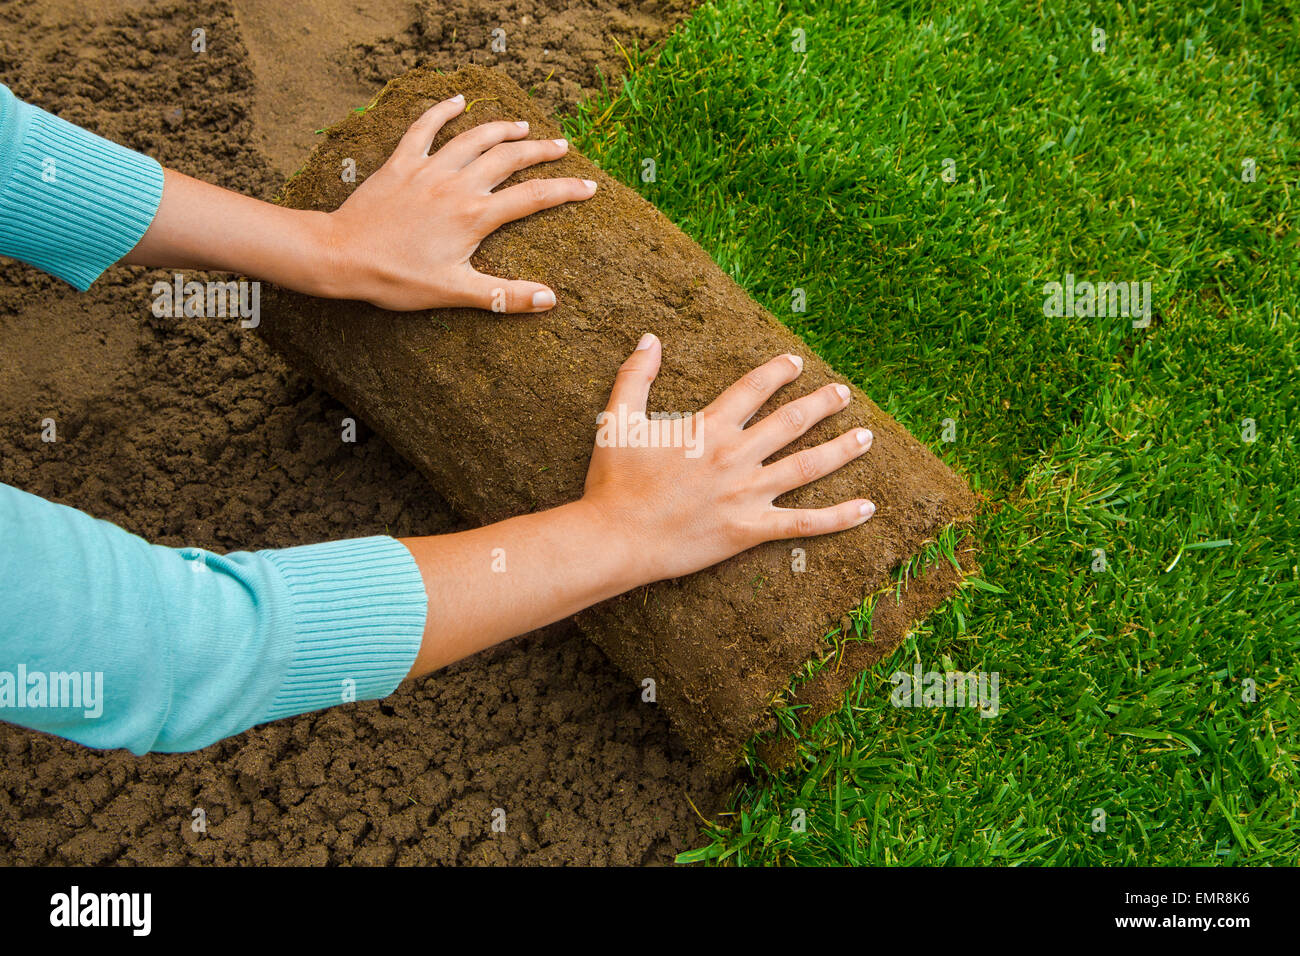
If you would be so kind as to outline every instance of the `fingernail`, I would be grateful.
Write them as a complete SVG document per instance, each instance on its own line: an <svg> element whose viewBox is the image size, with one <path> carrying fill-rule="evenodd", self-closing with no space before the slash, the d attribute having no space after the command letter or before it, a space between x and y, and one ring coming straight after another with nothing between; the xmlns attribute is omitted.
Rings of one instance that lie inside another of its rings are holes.
<svg viewBox="0 0 1300 956"><path fill-rule="evenodd" d="M847 402L850 398L851 393L848 387L842 384L836 384L835 390L841 401Z"/></svg>
<svg viewBox="0 0 1300 956"><path fill-rule="evenodd" d="M533 294L532 299L532 303L533 307L537 308L554 306L556 302L555 294L550 290L542 290Z"/></svg>
<svg viewBox="0 0 1300 956"><path fill-rule="evenodd" d="M530 128L528 121L517 121L515 125L522 130L526 131Z"/></svg>
<svg viewBox="0 0 1300 956"><path fill-rule="evenodd" d="M866 429L859 429L856 434L856 440L860 445L865 446L869 444L873 439L873 435L871 431Z"/></svg>
<svg viewBox="0 0 1300 956"><path fill-rule="evenodd" d="M656 340L656 336L652 333L645 333L641 338L638 343L636 350L641 350L646 349L652 346Z"/></svg>
<svg viewBox="0 0 1300 956"><path fill-rule="evenodd" d="M584 179L583 182L586 187L590 190L594 192L597 188L597 184L595 181Z"/></svg>
<svg viewBox="0 0 1300 956"><path fill-rule="evenodd" d="M866 501L860 505L859 512L861 520L865 520L871 517L876 512L876 507L872 501Z"/></svg>
<svg viewBox="0 0 1300 956"><path fill-rule="evenodd" d="M795 367L797 372L801 373L804 365L804 360L800 356L793 354L787 354L786 356L792 363Z"/></svg>
<svg viewBox="0 0 1300 956"><path fill-rule="evenodd" d="M563 148L567 148L568 143L566 139L561 138L553 140L555 144Z"/></svg>
<svg viewBox="0 0 1300 956"><path fill-rule="evenodd" d="M464 102L464 94L457 94L449 99L450 102Z"/></svg>

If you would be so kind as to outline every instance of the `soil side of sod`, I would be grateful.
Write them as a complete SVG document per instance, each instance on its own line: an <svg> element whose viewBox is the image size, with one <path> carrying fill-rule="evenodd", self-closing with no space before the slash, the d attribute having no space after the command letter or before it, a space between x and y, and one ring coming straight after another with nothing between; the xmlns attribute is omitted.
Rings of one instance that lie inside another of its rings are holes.
<svg viewBox="0 0 1300 956"><path fill-rule="evenodd" d="M483 524L580 498L599 412L605 407L616 371L645 330L660 335L664 365L651 391L650 412L688 413L700 410L749 370L787 351L804 357L804 374L760 409L755 422L783 403L838 380L833 370L744 292L701 248L644 199L572 149L563 159L523 171L503 185L549 175L596 179L596 195L508 224L485 239L475 256L475 266L489 275L536 278L555 289L559 305L545 313L501 316L465 309L393 314L363 303L321 300L277 289L265 294L261 331L295 366L312 374L429 476L434 486L458 511ZM734 768L746 739L771 727L770 707L808 658L823 656L826 633L946 525L972 519L977 501L964 481L859 390L848 408L815 426L777 457L825 442L854 427L869 427L876 437L868 454L777 501L781 506L817 508L868 494L879 507L875 518L850 531L816 539L770 542L705 571L633 591L578 615L583 628L636 685L653 678L658 702L695 753L719 776ZM381 166L412 122L432 104L461 91L471 108L439 132L432 149L474 125L502 119L527 119L534 137L559 137L563 132L508 75L472 65L449 75L420 68L389 83L375 105L333 127L301 172L286 184L282 201L290 207L330 211L356 188L337 172L353 159L360 178ZM840 667L821 678L842 690L858 672ZM901 629L874 633L878 648L890 648L904 636ZM794 568L793 547L805 550L804 569Z"/></svg>

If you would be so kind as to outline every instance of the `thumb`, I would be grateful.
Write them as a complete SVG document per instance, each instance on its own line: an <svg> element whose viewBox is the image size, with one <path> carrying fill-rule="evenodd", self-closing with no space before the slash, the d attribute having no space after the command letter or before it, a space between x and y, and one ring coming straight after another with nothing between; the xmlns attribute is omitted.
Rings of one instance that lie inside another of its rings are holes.
<svg viewBox="0 0 1300 956"><path fill-rule="evenodd" d="M649 388L656 377L661 365L662 351L661 343L653 333L646 333L641 339L636 349L622 364L616 376L607 410L614 411L621 405L630 411L645 413L647 405Z"/></svg>

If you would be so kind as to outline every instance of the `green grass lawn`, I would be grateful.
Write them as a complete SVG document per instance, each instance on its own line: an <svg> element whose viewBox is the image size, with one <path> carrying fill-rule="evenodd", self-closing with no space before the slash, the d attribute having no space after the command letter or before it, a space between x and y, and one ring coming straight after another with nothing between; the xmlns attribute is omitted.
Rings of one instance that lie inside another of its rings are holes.
<svg viewBox="0 0 1300 956"><path fill-rule="evenodd" d="M703 828L689 860L766 863L1296 864L1299 860L1296 687L1300 586L1294 543L1300 523L1298 238L1291 221L1300 180L1300 17L1286 5L975 2L959 4L722 0L702 6L651 64L638 64L622 93L589 104L569 125L584 151L666 211L752 294L988 495L991 505L978 526L987 589L967 588L861 680L842 709L801 740L799 766L744 786L723 826ZM999 674L999 712L891 706L891 674L921 668ZM1108 311L1050 314L1044 287L1074 281L1151 283L1149 322ZM792 311L793 289L806 295L807 311Z"/></svg>

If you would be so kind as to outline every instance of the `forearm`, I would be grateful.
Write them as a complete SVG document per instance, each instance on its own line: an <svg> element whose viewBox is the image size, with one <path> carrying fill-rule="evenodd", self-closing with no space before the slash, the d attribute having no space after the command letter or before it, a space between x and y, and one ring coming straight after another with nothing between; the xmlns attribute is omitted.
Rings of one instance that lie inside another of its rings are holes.
<svg viewBox="0 0 1300 956"><path fill-rule="evenodd" d="M162 199L151 224L133 250L122 260L127 263L155 267L217 270L252 276L312 294L329 297L336 293L337 277L327 213L287 209L226 190L165 168Z"/></svg>
<svg viewBox="0 0 1300 956"><path fill-rule="evenodd" d="M499 121L468 129L431 156L429 151L442 126L465 111L462 95L437 103L413 124L385 165L362 178L339 208L330 213L291 209L259 201L163 168L155 160L90 133L22 101L0 86L0 254L14 256L85 290L116 261L153 267L229 271L320 297L356 299L394 310L470 307L510 312L541 312L555 305L555 293L539 282L482 275L470 260L485 237L503 224L561 204L591 198L596 183L562 177L495 189L513 174L564 155L568 144L562 140L526 140L528 124Z"/></svg>
<svg viewBox="0 0 1300 956"><path fill-rule="evenodd" d="M344 281L327 213L286 209L214 186L159 166L154 160L90 133L15 98L8 89L0 85L0 179L7 185L0 199L0 252L20 258L85 290L113 261L181 269L213 269L249 275L322 296L342 294Z"/></svg>
<svg viewBox="0 0 1300 956"><path fill-rule="evenodd" d="M401 539L413 556L424 580L429 605L424 637L409 677L421 676L511 637L540 628L647 582L626 539L588 502L580 501L461 533Z"/></svg>

